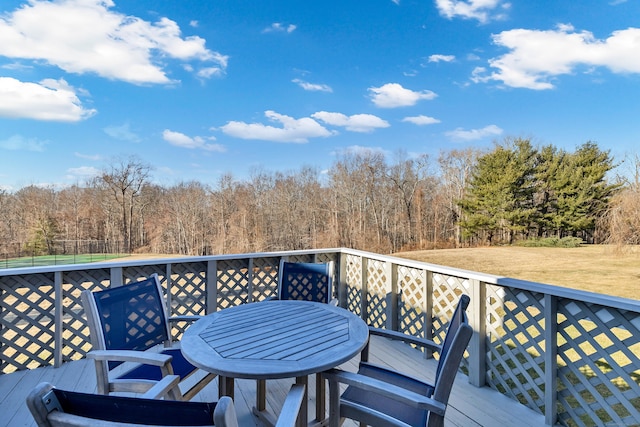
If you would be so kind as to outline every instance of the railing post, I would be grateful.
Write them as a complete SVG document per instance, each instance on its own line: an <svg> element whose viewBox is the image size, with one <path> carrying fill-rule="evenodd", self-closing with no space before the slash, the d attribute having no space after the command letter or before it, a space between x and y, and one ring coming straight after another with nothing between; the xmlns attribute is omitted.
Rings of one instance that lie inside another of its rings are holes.
<svg viewBox="0 0 640 427"><path fill-rule="evenodd" d="M389 291L386 296L386 323L385 327L390 330L397 331L399 326L398 293L399 289L398 284L398 265L389 261L385 262L385 263L385 274L387 277L387 283L385 287L390 290Z"/></svg>
<svg viewBox="0 0 640 427"><path fill-rule="evenodd" d="M423 311L425 317L424 320L424 337L429 340L433 340L433 272L429 270L425 270L425 295ZM429 359L433 358L433 350L425 347L425 358Z"/></svg>
<svg viewBox="0 0 640 427"><path fill-rule="evenodd" d="M469 282L471 287L470 291L471 305L471 315L468 320L473 329L473 334L469 344L469 382L476 387L481 387L485 385L486 377L486 283L481 282L472 278Z"/></svg>
<svg viewBox="0 0 640 427"><path fill-rule="evenodd" d="M121 267L113 267L111 268L110 269L110 287L118 287L123 285L123 268Z"/></svg>
<svg viewBox="0 0 640 427"><path fill-rule="evenodd" d="M368 319L368 259L363 256L361 258L361 317L365 322L365 323L369 324Z"/></svg>
<svg viewBox="0 0 640 427"><path fill-rule="evenodd" d="M171 277L172 273L171 264L167 263L165 266L165 270L166 292L166 296L167 312L171 318L172 312L172 291L171 293L172 282Z"/></svg>
<svg viewBox="0 0 640 427"><path fill-rule="evenodd" d="M340 307L347 308L348 301L347 300L348 295L347 291L348 287L347 279L348 275L347 256L345 253L341 252L339 257L338 274L338 279L337 296Z"/></svg>
<svg viewBox="0 0 640 427"><path fill-rule="evenodd" d="M253 267L254 263L254 258L249 258L248 265L248 270L247 274L248 280L247 290L248 294L247 299L248 303L252 303L253 301L254 295L253 297L254 291L254 285L253 281L254 275Z"/></svg>
<svg viewBox="0 0 640 427"><path fill-rule="evenodd" d="M545 368L545 394L544 398L545 406L545 425L554 425L557 421L557 353L558 349L557 340L557 330L558 326L557 313L557 297L545 293L544 298L544 318L545 326L544 330L545 352L544 356Z"/></svg>
<svg viewBox="0 0 640 427"><path fill-rule="evenodd" d="M63 307L63 301L64 299L62 281L63 283L63 275L61 271L54 271L54 292L55 296L54 319L55 330L54 339L54 367L60 367L63 362L63 316L64 312Z"/></svg>
<svg viewBox="0 0 640 427"><path fill-rule="evenodd" d="M217 261L213 260L207 262L206 281L205 290L206 288L206 307L205 311L207 315L218 310L217 303Z"/></svg>

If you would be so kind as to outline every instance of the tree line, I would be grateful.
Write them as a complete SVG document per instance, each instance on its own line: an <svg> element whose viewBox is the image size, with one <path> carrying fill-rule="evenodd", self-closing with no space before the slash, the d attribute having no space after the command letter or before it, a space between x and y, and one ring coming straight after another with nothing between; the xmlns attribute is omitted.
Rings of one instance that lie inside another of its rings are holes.
<svg viewBox="0 0 640 427"><path fill-rule="evenodd" d="M638 244L640 232L639 159L634 158L635 175L611 176L617 166L609 153L590 141L570 152L551 146L535 147L528 139L508 138L487 150L469 149L442 151L436 160L426 156L412 157L399 150L392 157L371 149L341 153L326 172L307 165L291 172L256 170L248 179L236 180L231 173L223 175L213 187L197 181L183 182L168 187L154 184L152 167L134 156L112 160L93 180L62 189L28 186L11 193L0 189L0 248L5 254L18 249L39 254L60 253L60 242L94 241L119 242L120 251L194 255L289 250L341 246L384 253L406 250L490 244L507 244L526 239L572 236L594 243Z"/></svg>

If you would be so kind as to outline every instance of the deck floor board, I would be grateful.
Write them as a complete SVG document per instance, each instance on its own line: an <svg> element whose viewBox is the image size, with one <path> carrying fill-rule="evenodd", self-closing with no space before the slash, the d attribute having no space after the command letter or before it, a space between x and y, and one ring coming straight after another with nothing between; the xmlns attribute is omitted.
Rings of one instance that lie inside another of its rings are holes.
<svg viewBox="0 0 640 427"><path fill-rule="evenodd" d="M447 412L445 425L453 427L480 427L506 426L533 427L544 426L544 416L529 409L487 387L477 388L469 384L465 375L459 374L452 391ZM94 367L91 361L81 360L63 364L60 368L46 367L33 370L0 375L0 426L24 427L33 427L35 424L25 404L25 399L30 390L42 381L47 381L60 388L86 392L95 392L96 388ZM435 370L435 359L425 360L421 353L404 344L377 337L371 337L370 361L383 365L390 365L397 369L430 381ZM236 409L241 426L251 427L259 425L250 411L255 401L256 391L255 380L237 380L235 385L236 401ZM267 408L278 413L285 395L294 380L267 380ZM194 400L205 401L217 401L217 379L208 385ZM309 377L309 416L313 419L315 412L315 374ZM343 369L355 371L357 367L358 357L342 365ZM349 427L357 425L347 420L344 425Z"/></svg>

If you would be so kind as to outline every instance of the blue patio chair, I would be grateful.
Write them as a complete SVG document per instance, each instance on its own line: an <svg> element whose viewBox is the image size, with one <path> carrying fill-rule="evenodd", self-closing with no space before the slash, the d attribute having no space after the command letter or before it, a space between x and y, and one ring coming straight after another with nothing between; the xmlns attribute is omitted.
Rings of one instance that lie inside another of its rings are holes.
<svg viewBox="0 0 640 427"><path fill-rule="evenodd" d="M465 351L472 335L472 329L468 323L466 312L470 299L467 295L462 295L451 319L442 346L431 341L414 337L398 332L374 328L370 328L370 335L377 335L396 340L400 340L438 352L439 358L435 374L435 381L431 384L389 368L375 365L368 362L368 347L364 349L357 374L337 369L332 369L323 374L329 382L330 406L330 417L329 426L337 427L343 417L359 421L361 425L382 426L402 426L439 427L443 426L445 413L452 386ZM340 396L340 383L348 386Z"/></svg>
<svg viewBox="0 0 640 427"><path fill-rule="evenodd" d="M337 300L333 298L334 261L330 261L326 263L308 263L288 262L284 258L280 260L278 272L278 292L277 299L284 300L300 300L327 303L337 305Z"/></svg>
<svg viewBox="0 0 640 427"><path fill-rule="evenodd" d="M268 300L298 300L338 305L338 300L333 295L334 262L318 263L288 262L285 258L281 258L278 271L278 285L277 296ZM258 391L258 408L265 409L266 380L257 380ZM319 372L316 376L316 396L322 392L321 382L322 378ZM316 404L317 412L316 419L325 416L319 413L324 411L324 403ZM317 397L317 402L320 402L320 397Z"/></svg>
<svg viewBox="0 0 640 427"><path fill-rule="evenodd" d="M152 426L198 426L239 427L233 400L227 396L221 397L219 401L210 403L163 400L156 400L147 398L115 396L81 393L57 389L48 383L41 383L32 390L27 398L27 405L38 427L119 427L147 425ZM286 398L283 408L276 425L282 427L293 427L297 421L304 395L304 386L292 386Z"/></svg>
<svg viewBox="0 0 640 427"><path fill-rule="evenodd" d="M88 323L93 349L86 355L95 361L98 392L102 394L113 392L143 393L166 375L177 374L182 381L195 374L199 376L191 379L192 386L186 392L170 396L174 399L190 399L215 378L215 374L205 373L189 363L178 348L172 345L169 321L194 321L200 316L178 316L169 318L158 277L154 274L147 279L98 292L83 291L81 296Z"/></svg>

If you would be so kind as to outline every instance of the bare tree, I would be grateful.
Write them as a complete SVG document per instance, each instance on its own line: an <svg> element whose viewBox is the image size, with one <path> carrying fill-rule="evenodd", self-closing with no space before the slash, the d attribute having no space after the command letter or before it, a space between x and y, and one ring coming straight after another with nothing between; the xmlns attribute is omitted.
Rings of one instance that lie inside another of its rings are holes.
<svg viewBox="0 0 640 427"><path fill-rule="evenodd" d="M22 237L32 253L47 254L54 254L54 243L59 235L59 230L57 194L53 188L44 188L33 186L29 186L17 191L15 199L18 211L20 212L22 221L21 226L26 234Z"/></svg>
<svg viewBox="0 0 640 427"><path fill-rule="evenodd" d="M440 167L440 179L444 195L444 199L451 219L450 224L453 231L453 235L456 246L460 245L462 241L461 229L459 223L462 215L462 211L458 203L463 197L474 166L482 151L472 148L468 148L464 150L453 150L446 152L441 152L438 160Z"/></svg>
<svg viewBox="0 0 640 427"><path fill-rule="evenodd" d="M371 150L344 153L329 171L330 183L331 188L334 193L335 224L337 228L335 232L337 238L336 245L358 248L380 249L388 246L385 231L388 225L384 206L385 200L383 191L379 191L384 185L384 179L386 168L383 153Z"/></svg>
<svg viewBox="0 0 640 427"><path fill-rule="evenodd" d="M618 250L622 250L628 245L636 245L640 244L640 155L636 154L626 158L623 164L626 166L626 172L616 179L624 186L622 190L612 197L607 212L598 220L598 228L607 232L607 243L616 245Z"/></svg>
<svg viewBox="0 0 640 427"><path fill-rule="evenodd" d="M147 183L151 170L151 166L144 163L134 156L124 159L116 159L102 172L97 181L109 191L120 210L120 225L122 240L125 244L125 250L133 252L134 244L132 233L133 228L134 214L136 207L136 200L140 195L143 186Z"/></svg>
<svg viewBox="0 0 640 427"><path fill-rule="evenodd" d="M390 181L393 192L401 207L400 217L398 217L396 223L402 223L406 224L404 228L404 236L399 243L403 246L405 245L414 246L419 236L417 224L421 199L423 195L423 186L428 177L427 172L429 164L429 159L427 155L422 155L416 158L407 158L406 153L401 151L397 153L397 162L386 172L386 178ZM393 250L394 252L402 248L394 245Z"/></svg>

